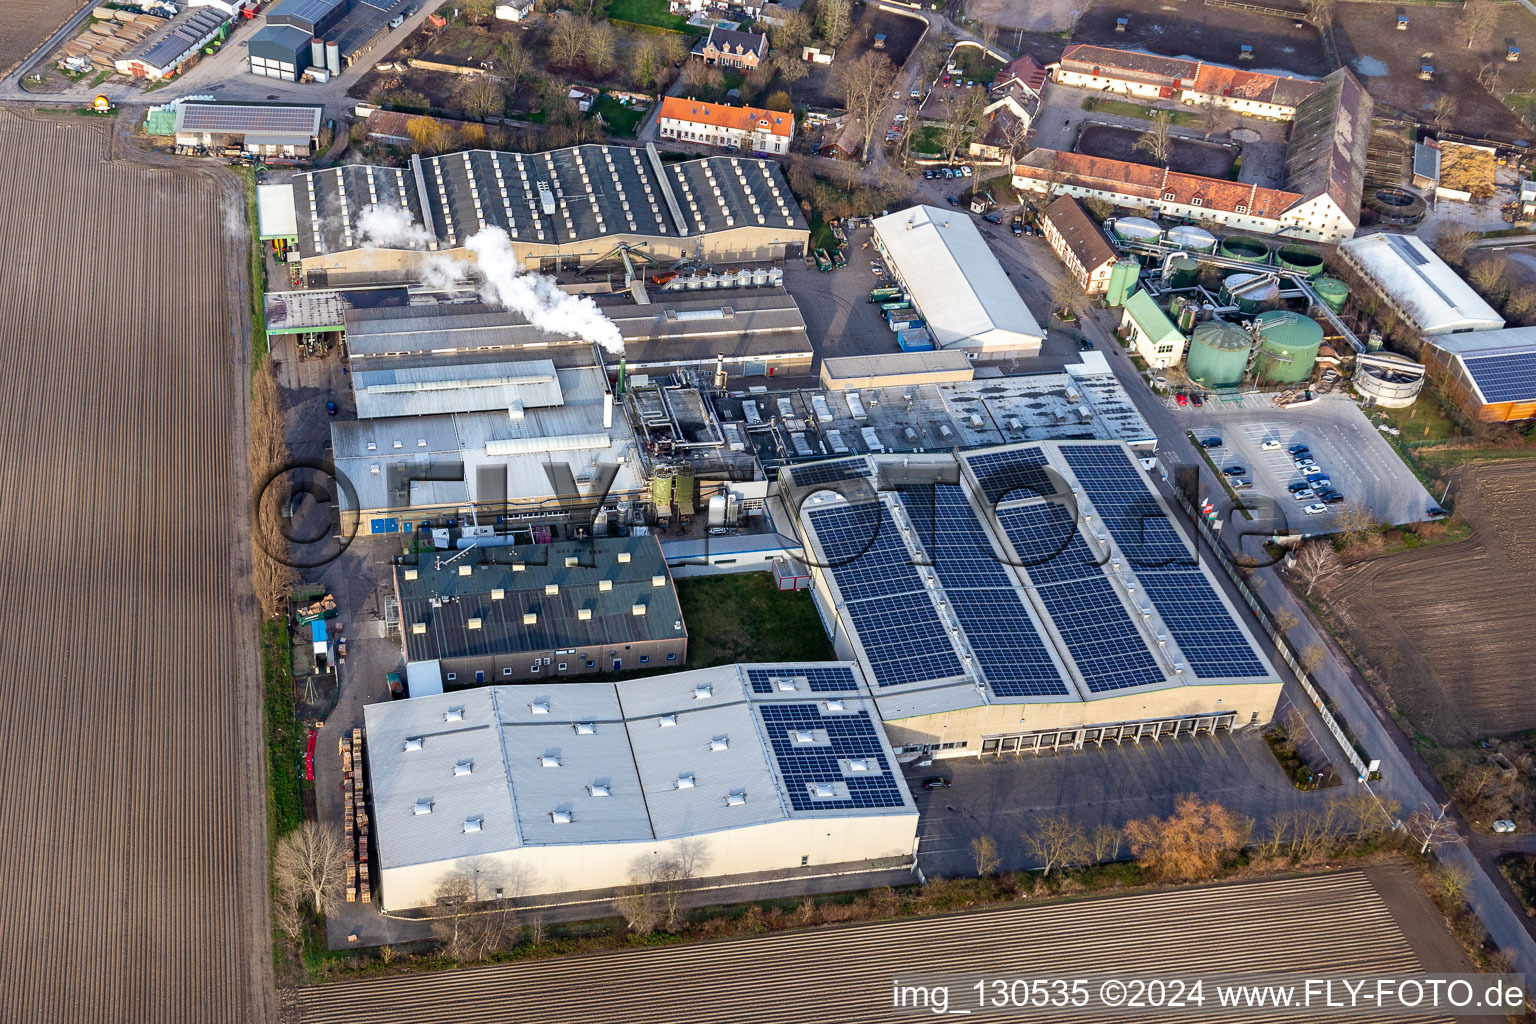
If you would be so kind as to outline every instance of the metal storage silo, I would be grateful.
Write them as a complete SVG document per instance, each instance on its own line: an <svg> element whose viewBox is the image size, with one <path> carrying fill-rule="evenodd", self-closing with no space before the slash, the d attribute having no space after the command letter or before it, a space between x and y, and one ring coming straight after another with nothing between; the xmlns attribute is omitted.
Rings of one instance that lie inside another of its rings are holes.
<svg viewBox="0 0 1536 1024"><path fill-rule="evenodd" d="M1230 258L1253 263L1267 263L1270 252L1268 245L1261 240L1250 236L1237 235L1226 238L1220 244L1220 254Z"/></svg>
<svg viewBox="0 0 1536 1024"><path fill-rule="evenodd" d="M1309 317L1290 311L1272 310L1259 315L1255 322L1260 335L1259 350L1254 366L1255 378L1265 383L1295 384L1310 379L1324 334L1322 326Z"/></svg>
<svg viewBox="0 0 1536 1024"><path fill-rule="evenodd" d="M1209 253L1215 249L1218 240L1214 235L1202 228L1192 225L1181 225L1168 230L1166 238L1168 243L1192 252Z"/></svg>
<svg viewBox="0 0 1536 1024"><path fill-rule="evenodd" d="M1186 373L1191 379L1211 388L1236 386L1242 381L1253 340L1247 331L1236 325L1222 320L1212 320L1196 325L1187 353Z"/></svg>
<svg viewBox="0 0 1536 1024"><path fill-rule="evenodd" d="M1330 277L1320 277L1313 282L1313 287L1325 304L1336 313L1343 310L1349 295L1349 288L1345 283L1336 278Z"/></svg>
<svg viewBox="0 0 1536 1024"><path fill-rule="evenodd" d="M1240 272L1228 276L1223 283L1221 297L1224 305L1236 305L1240 312L1247 314L1255 313L1265 304L1279 300L1279 285L1270 275Z"/></svg>
<svg viewBox="0 0 1536 1024"><path fill-rule="evenodd" d="M1193 287L1198 279L1199 271L1199 264L1194 257L1186 255L1177 255L1170 258L1165 265L1165 279L1168 283L1168 287L1175 289L1183 289Z"/></svg>
<svg viewBox="0 0 1536 1024"><path fill-rule="evenodd" d="M1277 255L1277 262L1282 268L1309 278L1314 278L1321 274L1324 268L1324 260L1320 251L1308 246L1292 243L1279 248Z"/></svg>
<svg viewBox="0 0 1536 1024"><path fill-rule="evenodd" d="M326 63L324 41L318 37L312 37L310 47L310 66L317 68L324 68Z"/></svg>
<svg viewBox="0 0 1536 1024"><path fill-rule="evenodd" d="M1162 231L1156 223L1148 219L1139 217L1124 217L1114 220L1112 227L1113 232L1121 241L1136 242L1155 242L1161 239Z"/></svg>
<svg viewBox="0 0 1536 1024"><path fill-rule="evenodd" d="M1140 266L1134 259L1124 258L1113 264L1106 296L1106 304L1112 308L1122 307L1125 301L1135 289L1139 280Z"/></svg>
<svg viewBox="0 0 1536 1024"><path fill-rule="evenodd" d="M326 55L326 65L331 75L339 75L341 71L341 65L339 43L334 41L327 41L325 45Z"/></svg>

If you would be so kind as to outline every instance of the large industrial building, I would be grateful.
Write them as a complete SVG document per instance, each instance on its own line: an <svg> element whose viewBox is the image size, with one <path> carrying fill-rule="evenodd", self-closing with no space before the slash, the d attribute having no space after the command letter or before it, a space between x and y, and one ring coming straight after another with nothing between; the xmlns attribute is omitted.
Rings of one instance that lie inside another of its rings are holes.
<svg viewBox="0 0 1536 1024"><path fill-rule="evenodd" d="M710 288L647 288L647 303L637 303L629 293L590 296L603 316L614 324L623 340L624 356L632 370L650 373L689 368L714 369L719 360L731 376L771 376L806 372L815 356L802 315L791 295L771 283L776 272L761 268L736 275L706 274ZM549 357L565 365L592 363L591 342L535 326L520 314L475 303L418 301L410 306L354 310L346 315L347 351L354 368ZM744 278L749 287L717 287ZM474 297L469 293L451 293L454 301ZM675 284L699 281L699 277L678 278Z"/></svg>
<svg viewBox="0 0 1536 1024"><path fill-rule="evenodd" d="M1420 353L1425 362L1444 371L1453 400L1471 417L1486 422L1505 422L1536 418L1536 328L1522 327L1449 336L1437 336L1427 339Z"/></svg>
<svg viewBox="0 0 1536 1024"><path fill-rule="evenodd" d="M929 206L918 206L874 219L875 241L891 272L911 298L937 348L961 350L978 358L999 359L1038 356L1045 335L968 215Z"/></svg>
<svg viewBox="0 0 1536 1024"><path fill-rule="evenodd" d="M403 559L395 568L394 586L401 616L403 653L407 664L432 663L446 689L503 681L571 676L649 668L680 668L687 660L687 635L673 582L656 537L646 535L524 545L466 548L456 556L445 554ZM413 685L422 676L412 672Z"/></svg>
<svg viewBox="0 0 1536 1024"><path fill-rule="evenodd" d="M811 665L739 665L608 683L502 685L366 706L367 753L382 904L386 912L433 904L438 887L454 879L470 880L487 899L612 889L644 879L648 862L682 859L694 879L837 866L857 871L878 862L909 864L915 851L918 816L876 712L852 665L826 663Z"/></svg>
<svg viewBox="0 0 1536 1024"><path fill-rule="evenodd" d="M1506 321L1418 236L1384 232L1350 240L1339 247L1344 263L1358 273L1404 321L1425 337L1471 332L1499 330Z"/></svg>
<svg viewBox="0 0 1536 1024"><path fill-rule="evenodd" d="M177 105L174 130L177 145L193 147L236 147L245 152L266 156L308 157L318 142L323 109L318 106L185 102ZM287 186L261 184L262 195L269 196ZM296 238L296 222L289 216L286 222L295 225L291 235ZM292 205L289 201L285 212L292 212ZM274 200L269 197L266 202L269 208ZM279 191L277 202L282 205Z"/></svg>
<svg viewBox="0 0 1536 1024"><path fill-rule="evenodd" d="M587 145L534 154L478 150L426 158L415 156L402 168L348 165L296 175L293 181L304 271L415 275L428 252L468 259L465 242L479 231L492 226L506 230L515 256L526 268L546 271L587 266L626 246L662 263L690 257L710 262L762 262L802 254L809 237L808 227L775 162L747 157L713 157L664 164L655 148ZM420 230L366 233L359 220L371 205L402 212Z"/></svg>
<svg viewBox="0 0 1536 1024"><path fill-rule="evenodd" d="M797 515L815 595L839 655L860 663L897 750L947 756L1080 745L1091 742L1263 724L1272 718L1283 685L1125 443L1040 442L948 455L852 458L797 466L781 471Z"/></svg>
<svg viewBox="0 0 1536 1024"><path fill-rule="evenodd" d="M615 416L604 372L593 365L555 370L547 362L504 362L495 370L473 364L431 373L357 374L358 409L376 418L332 420L330 430L344 530L364 535L408 532L451 519L476 518L490 530L508 518L561 518L596 505L600 484L612 473L606 494L610 501L638 497L646 483L635 438L624 416ZM518 396L506 407L487 411L447 411L459 405L478 409L483 387Z"/></svg>
<svg viewBox="0 0 1536 1024"><path fill-rule="evenodd" d="M411 0L281 0L266 13L265 25L248 42L249 71L260 76L294 81L312 67L325 75L338 74L363 56L389 32L389 22L411 9Z"/></svg>

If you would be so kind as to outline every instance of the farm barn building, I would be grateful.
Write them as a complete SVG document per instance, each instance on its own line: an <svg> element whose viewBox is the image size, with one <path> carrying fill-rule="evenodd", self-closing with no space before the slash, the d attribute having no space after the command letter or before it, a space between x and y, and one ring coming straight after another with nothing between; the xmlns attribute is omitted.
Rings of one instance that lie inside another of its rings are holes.
<svg viewBox="0 0 1536 1024"><path fill-rule="evenodd" d="M1444 372L1454 398L1467 414L1485 422L1519 421L1536 418L1536 328L1522 327L1427 338L1420 354L1427 365L1438 367Z"/></svg>
<svg viewBox="0 0 1536 1024"><path fill-rule="evenodd" d="M640 865L655 858L685 857L700 878L838 865L856 869L890 857L906 864L914 853L918 814L855 665L823 663L811 665L737 665L609 683L580 682L501 685L370 705L364 711L382 904L387 911L431 905L438 887L457 877L478 884L484 898L583 892L629 885Z"/></svg>
<svg viewBox="0 0 1536 1024"><path fill-rule="evenodd" d="M159 80L173 74L202 47L227 33L229 18L213 8L201 7L186 10L171 19L113 62L118 73L138 78Z"/></svg>
<svg viewBox="0 0 1536 1024"><path fill-rule="evenodd" d="M795 119L792 113L749 107L740 107L669 96L663 98L658 120L660 138L676 139L756 153L787 154L794 135Z"/></svg>
<svg viewBox="0 0 1536 1024"><path fill-rule="evenodd" d="M1066 49L1056 69L1056 81L1062 84L1121 93L1147 99L1178 99L1186 103L1215 105L1250 115L1286 120L1293 119L1300 104L1319 90L1319 82L1196 61L1078 43Z"/></svg>
<svg viewBox="0 0 1536 1024"><path fill-rule="evenodd" d="M525 679L562 679L570 676L645 668L679 668L686 662L687 636L673 582L656 536L647 535L500 547L484 547L455 562L427 557L395 565L394 585L401 615L403 652L407 663L436 662L446 688Z"/></svg>
<svg viewBox="0 0 1536 1024"><path fill-rule="evenodd" d="M893 273L910 296L938 348L962 350L986 358L1010 358L1038 355L1044 334L970 218L955 211L921 205L874 219L876 244Z"/></svg>
<svg viewBox="0 0 1536 1024"><path fill-rule="evenodd" d="M478 150L427 158L415 156L402 168L350 165L295 175L305 273L317 271L413 276L428 251L467 259L466 240L485 227L506 229L516 256L527 268L546 271L586 265L608 256L620 245L634 246L665 262L695 255L712 262L770 260L803 253L810 231L775 162L744 157L712 157L663 165L655 149L586 145L532 155ZM360 230L359 219L372 204L402 212L425 232L420 238L397 233L369 240Z"/></svg>
<svg viewBox="0 0 1536 1024"><path fill-rule="evenodd" d="M275 156L309 156L318 141L323 110L320 106L303 106L186 102L176 106L175 136L177 145L215 147L235 146L247 152Z"/></svg>
<svg viewBox="0 0 1536 1024"><path fill-rule="evenodd" d="M942 756L1073 746L1110 739L1263 724L1273 717L1282 683L1123 441L1037 442L965 452L959 456L865 456L783 469L781 483L801 501L796 525L812 568L812 588L840 656L859 662L897 752L927 751ZM878 488L885 472L902 473L900 490Z"/></svg>
<svg viewBox="0 0 1536 1024"><path fill-rule="evenodd" d="M1506 321L1418 236L1383 232L1346 242L1338 249L1345 263L1357 272L1407 322L1426 337L1482 331L1493 331L1503 327Z"/></svg>
<svg viewBox="0 0 1536 1024"><path fill-rule="evenodd" d="M1116 252L1100 228L1073 197L1064 195L1057 198L1043 212L1041 223L1046 240L1078 285L1088 295L1107 292L1111 269L1116 259Z"/></svg>

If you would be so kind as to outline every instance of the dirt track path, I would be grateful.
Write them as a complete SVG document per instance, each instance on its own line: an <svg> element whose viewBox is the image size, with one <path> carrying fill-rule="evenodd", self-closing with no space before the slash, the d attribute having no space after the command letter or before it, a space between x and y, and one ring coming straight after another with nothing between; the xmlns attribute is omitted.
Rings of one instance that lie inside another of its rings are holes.
<svg viewBox="0 0 1536 1024"><path fill-rule="evenodd" d="M0 835L7 913L0 917L0 1021L262 1024L274 1016L265 915L265 815L253 623L240 522L243 512L244 337L235 310L243 301L238 239L224 230L221 173L206 167L153 169L124 158L110 123L0 108L0 231L8 241L0 293L0 522L0 590L9 602L9 622L0 635L0 748Z"/></svg>

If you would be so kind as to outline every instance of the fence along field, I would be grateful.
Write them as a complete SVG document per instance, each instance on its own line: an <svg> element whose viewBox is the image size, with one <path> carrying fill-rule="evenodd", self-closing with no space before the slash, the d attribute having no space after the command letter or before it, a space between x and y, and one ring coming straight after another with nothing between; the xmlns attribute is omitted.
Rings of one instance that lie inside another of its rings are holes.
<svg viewBox="0 0 1536 1024"><path fill-rule="evenodd" d="M233 602L240 490L229 447L244 375L233 354L229 260L242 250L224 237L218 186L205 172L158 170L107 156L112 123L0 108L0 232L8 242L0 284L0 552L0 586L8 620L0 634L0 977L0 1021L34 1024L154 1021L158 1024L256 1024L252 1003L261 975L265 838L256 722L241 720L241 702L250 689L251 612Z"/></svg>

